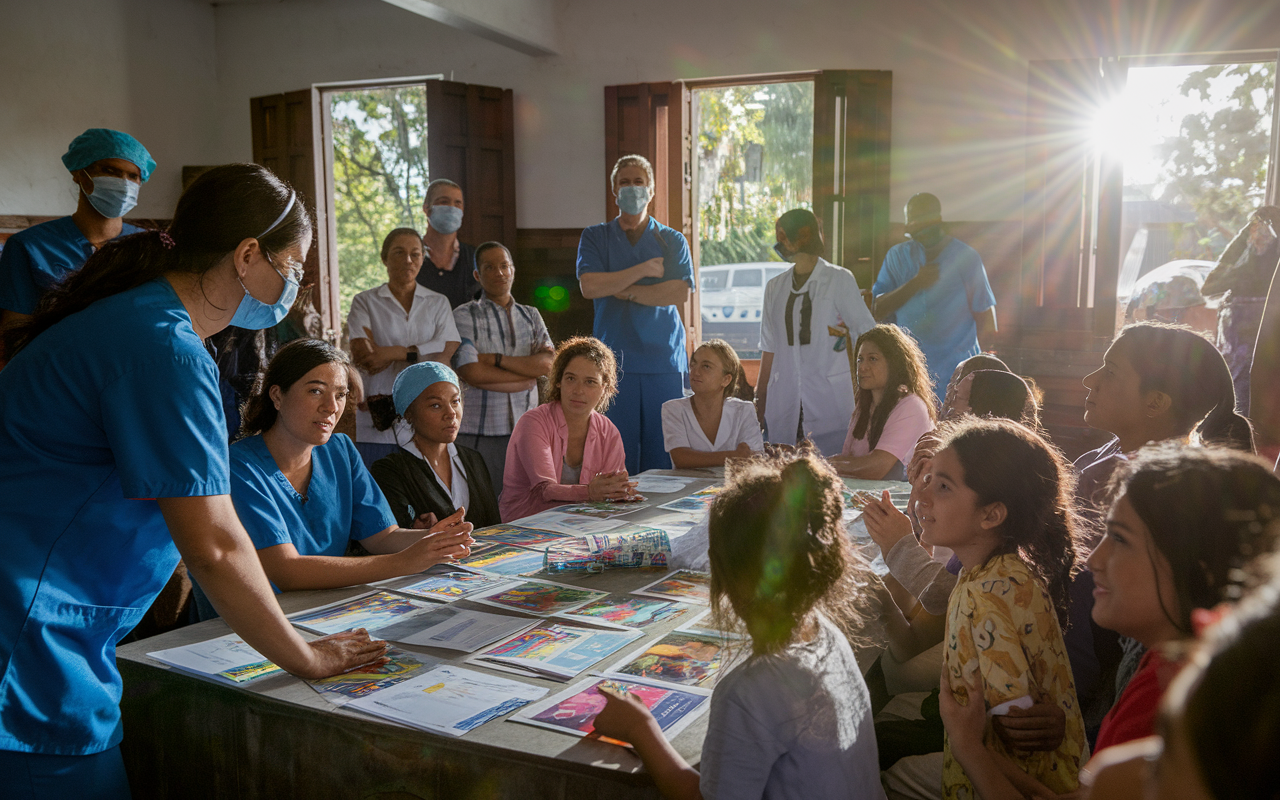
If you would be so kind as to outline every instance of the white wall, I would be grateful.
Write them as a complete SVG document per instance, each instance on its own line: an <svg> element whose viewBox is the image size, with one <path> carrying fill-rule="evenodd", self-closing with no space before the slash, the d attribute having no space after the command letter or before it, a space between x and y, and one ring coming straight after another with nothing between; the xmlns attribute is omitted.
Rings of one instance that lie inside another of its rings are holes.
<svg viewBox="0 0 1280 800"><path fill-rule="evenodd" d="M76 189L60 160L74 136L93 126L124 130L143 142L159 166L141 192L136 217L169 217L181 191L181 166L210 163L218 125L212 107L216 89L214 8L197 0L65 0L33 2L4 0L0 4L0 76L4 76L0 116L0 215L63 215L76 209Z"/></svg>
<svg viewBox="0 0 1280 800"><path fill-rule="evenodd" d="M515 89L518 223L521 227L577 227L600 221L604 202L603 87L610 84L823 68L886 69L894 72L892 171L894 218L910 193L927 189L941 195L949 219L1020 220L1027 60L1121 54L1222 51L1280 47L1280 3L1246 0L1077 0L1066 2L1002 0L905 0L876 4L846 0L655 0L627 5L599 0L556 0L559 55L536 59L376 0L286 0L211 6L192 0L67 0L45 4L2 0L7 8L0 36L0 75L34 74L34 79L8 82L0 119L0 214L68 212L73 198L57 159L72 136L91 124L130 129L151 148L163 167L143 194L143 212L160 214L176 198L178 166L250 159L248 98L333 81L452 72L454 79Z"/></svg>

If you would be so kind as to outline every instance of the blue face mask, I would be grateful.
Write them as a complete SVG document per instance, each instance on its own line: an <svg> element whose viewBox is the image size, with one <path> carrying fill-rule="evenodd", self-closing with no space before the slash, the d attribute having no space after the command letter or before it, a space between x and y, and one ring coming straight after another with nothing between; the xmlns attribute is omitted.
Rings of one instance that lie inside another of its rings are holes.
<svg viewBox="0 0 1280 800"><path fill-rule="evenodd" d="M241 279L241 284L245 292L229 324L238 327L249 330L259 330L275 326L287 315L298 294L301 276L301 267L290 268L288 275L282 275L285 284L277 301L273 304L267 304L253 297Z"/></svg>
<svg viewBox="0 0 1280 800"><path fill-rule="evenodd" d="M617 196L618 207L625 213L634 216L643 213L651 198L649 187L645 186L630 185L621 187L618 191Z"/></svg>
<svg viewBox="0 0 1280 800"><path fill-rule="evenodd" d="M431 228L443 234L451 234L459 230L462 223L463 215L463 210L454 206L442 205L435 205L430 208L428 218Z"/></svg>
<svg viewBox="0 0 1280 800"><path fill-rule="evenodd" d="M796 253L785 250L782 244L780 242L773 245L774 252L785 262L795 262Z"/></svg>
<svg viewBox="0 0 1280 800"><path fill-rule="evenodd" d="M109 176L88 177L93 186L93 193L85 195L93 207L106 218L120 218L136 207L140 185L124 178Z"/></svg>

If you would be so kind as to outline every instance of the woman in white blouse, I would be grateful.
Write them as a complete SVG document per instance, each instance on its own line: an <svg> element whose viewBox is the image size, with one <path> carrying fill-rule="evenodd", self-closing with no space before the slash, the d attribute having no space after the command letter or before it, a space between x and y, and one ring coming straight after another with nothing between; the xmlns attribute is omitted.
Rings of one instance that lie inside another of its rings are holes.
<svg viewBox="0 0 1280 800"><path fill-rule="evenodd" d="M690 384L694 395L668 401L662 405L664 444L676 468L720 466L730 457L744 458L763 449L762 435L753 404L733 397L740 369L739 359L730 345L721 339L712 339L702 344L694 353L690 363Z"/></svg>
<svg viewBox="0 0 1280 800"><path fill-rule="evenodd" d="M397 228L387 235L382 244L381 258L387 269L388 283L354 296L347 322L352 355L363 380L365 396L357 411L356 446L367 468L375 461L398 451L397 436L404 442L412 433L390 427L380 430L375 425L369 408L386 405L388 422L394 414L390 397L396 377L411 364L428 360L448 364L461 341L447 297L417 284L416 278L424 259L421 236L412 228Z"/></svg>

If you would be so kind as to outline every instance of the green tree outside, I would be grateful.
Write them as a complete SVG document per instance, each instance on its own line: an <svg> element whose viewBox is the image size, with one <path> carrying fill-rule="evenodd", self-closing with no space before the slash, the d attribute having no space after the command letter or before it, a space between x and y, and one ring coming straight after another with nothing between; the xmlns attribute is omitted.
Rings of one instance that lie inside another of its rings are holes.
<svg viewBox="0 0 1280 800"><path fill-rule="evenodd" d="M383 89L342 92L330 95L333 132L334 197L341 312L345 320L354 295L386 282L386 272L380 258L381 243L386 234L397 227L410 227L422 233L426 225L421 205L429 177L426 146L427 128L425 87L418 85Z"/></svg>

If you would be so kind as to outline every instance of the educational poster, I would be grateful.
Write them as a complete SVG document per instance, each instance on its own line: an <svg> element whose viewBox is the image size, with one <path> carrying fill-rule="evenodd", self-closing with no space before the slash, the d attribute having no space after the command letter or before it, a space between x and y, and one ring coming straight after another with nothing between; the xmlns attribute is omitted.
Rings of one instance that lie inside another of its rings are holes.
<svg viewBox="0 0 1280 800"><path fill-rule="evenodd" d="M405 618L423 615L437 609L438 605L418 599L383 591L379 591L288 616L294 625L319 634L325 635L357 628L364 628L370 632Z"/></svg>
<svg viewBox="0 0 1280 800"><path fill-rule="evenodd" d="M424 647L432 647L471 652L532 627L536 622L528 618L463 609L453 605L440 606L436 605L430 613L414 616L370 632L376 638Z"/></svg>
<svg viewBox="0 0 1280 800"><path fill-rule="evenodd" d="M702 605L710 605L709 574L687 570L678 570L657 581L633 592L634 595L648 596Z"/></svg>
<svg viewBox="0 0 1280 800"><path fill-rule="evenodd" d="M401 683L438 664L438 659L412 654L392 647L385 654L390 658L390 662L375 667L362 669L323 679L308 682L322 697L338 706L347 704L354 700Z"/></svg>
<svg viewBox="0 0 1280 800"><path fill-rule="evenodd" d="M523 576L540 572L543 567L543 552L526 549L504 544L497 544L458 562L466 567L504 576Z"/></svg>
<svg viewBox="0 0 1280 800"><path fill-rule="evenodd" d="M644 678L665 683L711 688L717 681L728 654L725 640L718 636L676 631L668 634L645 648L635 651L614 666L610 671L617 674Z"/></svg>
<svg viewBox="0 0 1280 800"><path fill-rule="evenodd" d="M593 722L605 705L606 699L600 691L635 694L653 714L667 739L673 738L709 707L710 694L697 689L659 686L616 677L595 677L579 683L545 701L532 705L513 716L511 720L576 736L586 736L594 731ZM601 740L625 746L630 744L601 736Z"/></svg>
<svg viewBox="0 0 1280 800"><path fill-rule="evenodd" d="M540 530L536 530L510 525L502 524L473 531L472 535L478 543L484 544L491 543L502 543L531 548L545 547L571 538L566 534Z"/></svg>
<svg viewBox="0 0 1280 800"><path fill-rule="evenodd" d="M283 672L280 668L268 660L234 634L194 644L150 653L149 657L180 670L234 685L241 685L264 676Z"/></svg>
<svg viewBox="0 0 1280 800"><path fill-rule="evenodd" d="M392 591L426 599L448 602L500 587L511 583L510 579L461 570L452 570L440 574L430 575Z"/></svg>
<svg viewBox="0 0 1280 800"><path fill-rule="evenodd" d="M690 513L699 513L706 512L717 494L722 490L723 486L711 486L694 493L658 506L658 508L674 511Z"/></svg>
<svg viewBox="0 0 1280 800"><path fill-rule="evenodd" d="M454 736L461 736L487 722L516 710L546 695L548 689L444 664L394 687L353 701L347 707L422 729Z"/></svg>
<svg viewBox="0 0 1280 800"><path fill-rule="evenodd" d="M614 595L594 601L571 612L560 614L562 618L591 623L623 627L640 628L677 619L689 611L691 607L674 601L646 597Z"/></svg>
<svg viewBox="0 0 1280 800"><path fill-rule="evenodd" d="M472 660L488 662L486 666L496 665L511 667L560 680L566 680L575 677L597 662L619 650L643 635L639 630L607 630L583 628L551 623L544 623L478 655Z"/></svg>
<svg viewBox="0 0 1280 800"><path fill-rule="evenodd" d="M583 605L607 596L607 592L536 581L525 582L472 598L474 601L512 609L540 616L547 616L574 610Z"/></svg>

